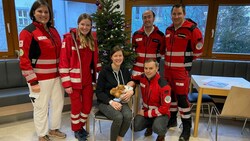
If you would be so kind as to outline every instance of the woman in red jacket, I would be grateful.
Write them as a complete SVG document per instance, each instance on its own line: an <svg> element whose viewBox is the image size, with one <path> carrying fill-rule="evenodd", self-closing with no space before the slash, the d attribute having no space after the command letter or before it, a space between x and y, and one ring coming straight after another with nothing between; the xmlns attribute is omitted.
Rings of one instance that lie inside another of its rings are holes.
<svg viewBox="0 0 250 141"><path fill-rule="evenodd" d="M30 90L30 96L34 109L33 107L34 113L33 111L34 122L37 134L39 137L39 141L51 141L48 135L60 138L66 138L66 134L61 132L59 129L61 125L61 116L64 103L64 94L59 75L58 66L59 54L60 56L61 41L60 37L56 29L51 25L52 17L52 13L50 8L47 2L43 0L38 0L33 3L30 12L30 17L33 22L22 30L19 36L20 58L20 66L22 73L26 79Z"/></svg>
<svg viewBox="0 0 250 141"><path fill-rule="evenodd" d="M94 39L91 33L92 21L91 17L87 14L81 14L78 19L77 24L78 22L78 27L70 30L70 32L64 35L64 39L62 45L60 57L59 70L63 86L65 90L69 95L71 100L71 127L75 134L75 137L80 141L85 141L88 135L87 131L83 127L86 123L87 119L92 107L93 95L93 89L92 82L95 82L95 77L97 65L98 55L98 51L97 44Z"/></svg>

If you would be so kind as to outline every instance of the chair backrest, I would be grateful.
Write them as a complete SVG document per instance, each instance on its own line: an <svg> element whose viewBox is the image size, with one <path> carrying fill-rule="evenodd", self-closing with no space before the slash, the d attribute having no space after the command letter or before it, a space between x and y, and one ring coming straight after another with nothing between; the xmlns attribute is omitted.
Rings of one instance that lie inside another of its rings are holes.
<svg viewBox="0 0 250 141"><path fill-rule="evenodd" d="M250 118L250 109L249 111L250 105L250 88L244 88L232 86L230 91L227 97L221 113L220 115L223 116L239 117Z"/></svg>

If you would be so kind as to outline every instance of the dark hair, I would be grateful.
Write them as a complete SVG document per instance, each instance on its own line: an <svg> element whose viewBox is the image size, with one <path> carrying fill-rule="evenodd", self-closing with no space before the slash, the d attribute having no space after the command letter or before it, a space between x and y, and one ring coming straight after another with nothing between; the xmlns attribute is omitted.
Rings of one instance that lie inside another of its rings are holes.
<svg viewBox="0 0 250 141"><path fill-rule="evenodd" d="M159 67L159 62L158 64L157 60L150 58L152 59L147 59L144 63L144 67L146 63L154 62L156 67Z"/></svg>
<svg viewBox="0 0 250 141"><path fill-rule="evenodd" d="M42 5L47 7L49 11L49 17L50 15L49 20L47 24L48 28L52 23L51 18L52 20L52 14L51 9L47 2L44 0L36 0L33 4L30 11L29 15L31 20L33 21L37 21L36 20L34 16L34 13L36 9L38 9L41 5L42 7Z"/></svg>
<svg viewBox="0 0 250 141"><path fill-rule="evenodd" d="M155 15L154 11L150 10L152 12L153 16L154 18L155 16Z"/></svg>
<svg viewBox="0 0 250 141"><path fill-rule="evenodd" d="M110 49L110 57L112 57L112 55L119 51L122 51L123 57L124 55L124 50L118 45L117 45L113 47L111 51Z"/></svg>
<svg viewBox="0 0 250 141"><path fill-rule="evenodd" d="M180 4L176 4L172 6L171 13L172 13L174 8L180 8L181 7L183 11L184 14L186 14L185 5Z"/></svg>
<svg viewBox="0 0 250 141"><path fill-rule="evenodd" d="M146 10L142 15L143 18L143 14L147 11L150 11L153 15L154 19L155 18L155 14L154 11L150 10Z"/></svg>

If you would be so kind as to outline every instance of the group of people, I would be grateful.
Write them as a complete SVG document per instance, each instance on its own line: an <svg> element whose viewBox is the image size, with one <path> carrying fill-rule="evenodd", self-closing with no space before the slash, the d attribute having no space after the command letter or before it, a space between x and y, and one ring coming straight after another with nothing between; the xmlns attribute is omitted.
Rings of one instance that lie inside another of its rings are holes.
<svg viewBox="0 0 250 141"><path fill-rule="evenodd" d="M76 138L80 141L86 141L89 133L83 128L85 126L87 119L92 107L93 95L93 89L92 82L96 82L96 76L98 57L98 53L97 42L91 34L92 22L90 15L86 14L81 14L78 19L77 24L77 28L71 29L70 32L65 34L62 42L59 33L52 25L52 12L50 7L46 1L42 0L36 0L33 4L29 13L32 23L22 30L19 36L20 58L20 66L22 73L26 79L30 90L30 96L34 109L33 115L36 131L40 141L51 141L50 136L60 138L66 138L66 134L60 131L61 123L61 116L64 104L64 91L69 95L71 102L71 128Z"/></svg>
<svg viewBox="0 0 250 141"><path fill-rule="evenodd" d="M142 16L143 22L143 27L134 33L132 39L132 44L135 50L138 55L131 73L131 71L123 66L124 57L123 50L119 45L115 45L110 52L111 63L103 66L98 76L96 91L99 110L106 116L113 121L111 126L110 137L110 141L121 141L130 127L133 116L130 108L128 102L134 94L134 89L137 83L141 89L142 105L134 119L134 131L140 131L146 129L145 136L150 136L153 132L159 135L155 141L163 141L168 128L177 126L177 111L179 111L183 125L183 130L178 141L188 141L190 136L191 122L190 106L187 98L189 82L190 81L189 72L192 65L192 61L202 54L203 46L203 40L202 35L195 22L189 19L185 19L185 7L182 5L173 5L171 12L173 24L167 28L165 34L158 29L154 24L155 16L154 12L150 10L145 11ZM98 47L96 39L92 35L92 20L90 15L86 14L82 14L78 17L77 26L65 34L62 42L57 31L52 25L52 12L50 7L46 1L42 0L36 0L32 6L29 15L33 22L22 30L19 36L20 60L20 67L25 78L26 78L30 92L30 98L34 108L33 114L35 127L39 141L50 141L51 137L66 138L66 134L60 131L61 123L61 118L64 102L64 91L69 95L71 102L71 128L76 138L80 141L86 141L89 134L84 128L92 107L93 97L93 89L92 82L96 83L96 72L99 71L98 58ZM116 101L114 96L110 94L110 90L119 85L124 85L131 89L125 90L120 98L121 101ZM159 76L159 62L161 57L165 57L164 77Z"/></svg>

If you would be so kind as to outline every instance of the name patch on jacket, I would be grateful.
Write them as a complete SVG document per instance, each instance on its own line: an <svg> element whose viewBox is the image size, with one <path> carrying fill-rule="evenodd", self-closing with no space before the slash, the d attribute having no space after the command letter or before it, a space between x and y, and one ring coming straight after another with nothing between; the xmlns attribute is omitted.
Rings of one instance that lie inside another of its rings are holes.
<svg viewBox="0 0 250 141"><path fill-rule="evenodd" d="M159 40L157 39L152 39L153 42L159 43Z"/></svg>
<svg viewBox="0 0 250 141"><path fill-rule="evenodd" d="M141 83L140 82L140 86L144 88L145 88L145 84Z"/></svg>
<svg viewBox="0 0 250 141"><path fill-rule="evenodd" d="M142 38L138 38L137 37L136 42L142 41Z"/></svg>
<svg viewBox="0 0 250 141"><path fill-rule="evenodd" d="M42 40L49 39L45 36L40 36L39 35L38 40Z"/></svg>
<svg viewBox="0 0 250 141"><path fill-rule="evenodd" d="M184 86L184 83L176 82L176 86Z"/></svg>
<svg viewBox="0 0 250 141"><path fill-rule="evenodd" d="M62 48L65 48L66 44L66 42L63 42L62 44Z"/></svg>
<svg viewBox="0 0 250 141"><path fill-rule="evenodd" d="M164 37L169 38L170 36L170 34L168 34Z"/></svg>
<svg viewBox="0 0 250 141"><path fill-rule="evenodd" d="M186 35L184 34L178 34L177 36L181 38L186 38Z"/></svg>

